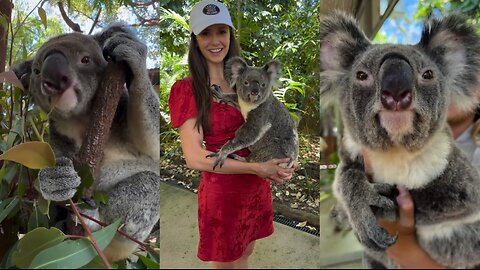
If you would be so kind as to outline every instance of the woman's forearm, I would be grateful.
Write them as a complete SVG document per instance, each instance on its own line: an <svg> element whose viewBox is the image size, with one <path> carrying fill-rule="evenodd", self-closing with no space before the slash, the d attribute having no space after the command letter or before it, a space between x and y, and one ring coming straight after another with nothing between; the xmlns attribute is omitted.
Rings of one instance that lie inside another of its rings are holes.
<svg viewBox="0 0 480 270"><path fill-rule="evenodd" d="M185 158L188 168L201 171L205 171L226 174L258 174L258 168L257 170L258 163L250 163L227 158L221 168L218 166L213 170L214 163L216 159L214 157L210 158L205 157L213 152L202 149L195 153L185 153Z"/></svg>

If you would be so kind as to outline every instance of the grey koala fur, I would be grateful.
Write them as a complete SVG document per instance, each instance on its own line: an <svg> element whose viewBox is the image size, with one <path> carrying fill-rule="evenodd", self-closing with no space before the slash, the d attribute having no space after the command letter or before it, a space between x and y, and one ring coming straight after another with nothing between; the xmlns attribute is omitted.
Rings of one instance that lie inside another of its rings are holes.
<svg viewBox="0 0 480 270"><path fill-rule="evenodd" d="M159 100L150 82L146 65L147 48L127 26L116 24L93 36L76 33L65 34L52 38L42 45L32 60L21 63L12 68L34 98L35 103L43 110L49 112L55 106L49 115L49 141L57 158L55 167L43 169L39 172L40 189L43 197L50 200L63 201L73 197L80 183L80 178L74 168L72 161L82 145L88 125L95 124L90 122L92 101L103 77L107 62L104 55L115 61L125 61L128 67L126 87L120 100L106 145L99 175L95 182L95 190L105 191L109 197L109 204L99 206L98 212L101 220L108 224L120 218L124 224L123 231L141 241L147 237L159 219ZM135 250L138 245L118 234L104 252L112 262L125 258ZM56 99L58 103L51 104Z"/></svg>
<svg viewBox="0 0 480 270"><path fill-rule="evenodd" d="M240 57L233 57L226 62L225 69L225 78L236 91L236 94L223 94L219 88L213 87L214 95L223 101L237 103L246 122L236 131L235 138L228 142L216 153L208 155L208 157L217 156L214 168L218 165L221 167L228 156L236 151L248 147L252 153L245 159L249 162L264 162L276 158L290 158L290 162L280 165L286 168L290 168L298 157L298 137L295 123L285 106L273 95L272 86L278 79L282 67L279 61L273 60L267 63L262 67L251 67Z"/></svg>
<svg viewBox="0 0 480 270"><path fill-rule="evenodd" d="M447 106L452 103L461 111L474 110L477 105L479 93L480 55L480 40L474 29L467 25L463 17L452 15L440 20L431 20L425 24L420 42L415 45L373 45L358 27L354 19L340 11L321 20L320 42L321 46L321 103L324 107L334 101L339 104L344 125L343 143L339 153L341 161L337 169L334 184L334 194L338 202L332 214L341 221L347 219L357 238L365 247L364 265L370 268L400 268L385 254L385 250L397 240L378 225L377 218L398 219L398 208L395 201L395 185L403 185L408 189L414 201L417 238L424 250L436 261L449 268L472 268L480 264L480 176L465 155L456 146L446 122ZM372 182L366 177L362 153L367 153L372 170Z"/></svg>

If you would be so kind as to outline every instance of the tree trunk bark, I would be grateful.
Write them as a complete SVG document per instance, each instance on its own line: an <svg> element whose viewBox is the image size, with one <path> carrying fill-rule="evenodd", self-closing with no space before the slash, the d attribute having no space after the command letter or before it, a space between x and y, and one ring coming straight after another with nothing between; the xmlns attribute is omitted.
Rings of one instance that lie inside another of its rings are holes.
<svg viewBox="0 0 480 270"><path fill-rule="evenodd" d="M7 52L8 26L9 27L8 23L12 20L11 19L11 15L13 7L13 5L10 1L4 0L5 1L0 1L0 16L4 17L4 18L7 23L7 24L4 25L0 25L0 73L5 71L6 60ZM0 83L0 90L2 86Z"/></svg>

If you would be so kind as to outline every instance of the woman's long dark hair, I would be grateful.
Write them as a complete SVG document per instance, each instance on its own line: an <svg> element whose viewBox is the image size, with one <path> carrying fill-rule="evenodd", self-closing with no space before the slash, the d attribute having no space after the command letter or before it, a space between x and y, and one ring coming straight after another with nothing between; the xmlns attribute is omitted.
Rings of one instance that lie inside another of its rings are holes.
<svg viewBox="0 0 480 270"><path fill-rule="evenodd" d="M191 36L188 59L189 68L193 83L193 92L197 108L197 119L195 125L199 131L201 125L204 132L208 132L210 129L210 111L212 99L212 94L210 88L210 80L207 63L203 55L201 53L195 36L192 32ZM230 43L228 52L224 60L224 64L230 57L239 56L239 47L232 28L230 26Z"/></svg>

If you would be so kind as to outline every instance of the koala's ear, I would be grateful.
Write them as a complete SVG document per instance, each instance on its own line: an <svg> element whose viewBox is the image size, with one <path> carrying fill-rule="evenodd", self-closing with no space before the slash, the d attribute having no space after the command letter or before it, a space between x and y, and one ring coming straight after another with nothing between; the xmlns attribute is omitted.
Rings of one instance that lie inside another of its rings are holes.
<svg viewBox="0 0 480 270"><path fill-rule="evenodd" d="M269 75L269 78L271 83L277 81L279 78L281 74L282 68L282 64L281 62L276 60L272 60L264 65L263 68Z"/></svg>
<svg viewBox="0 0 480 270"><path fill-rule="evenodd" d="M136 34L132 28L125 24L120 22L115 22L110 25L104 29L104 30L99 33L92 35L93 39L97 41L102 48L106 40L115 35L121 33L129 34L129 36L134 37L136 37Z"/></svg>
<svg viewBox="0 0 480 270"><path fill-rule="evenodd" d="M320 56L321 70L341 70L349 68L358 54L362 52L372 44L370 42L363 32L357 26L358 24L354 18L340 11L335 11L333 15L321 20L320 25Z"/></svg>
<svg viewBox="0 0 480 270"><path fill-rule="evenodd" d="M345 80L344 78L354 61L356 56L365 51L371 44L364 32L357 27L358 24L354 18L340 11L336 11L331 15L321 20L320 25L320 104L327 105L338 100L341 95L342 86L340 87Z"/></svg>
<svg viewBox="0 0 480 270"><path fill-rule="evenodd" d="M11 70L15 73L17 77L23 85L24 89L28 91L29 87L30 80L30 76L32 71L32 66L33 60L28 60L23 62L16 64L11 67Z"/></svg>
<svg viewBox="0 0 480 270"><path fill-rule="evenodd" d="M233 57L228 60L225 66L224 72L225 78L233 88L234 84L235 85L236 81L240 74L242 74L244 71L248 66L246 62L243 58L239 57Z"/></svg>
<svg viewBox="0 0 480 270"><path fill-rule="evenodd" d="M420 42L416 46L424 50L437 65L445 78L445 87L451 94L451 101L459 110L466 111L470 111L475 109L478 103L477 97L480 95L480 39L474 28L468 25L466 20L463 16L455 15L451 15L441 20L432 20L425 23Z"/></svg>

